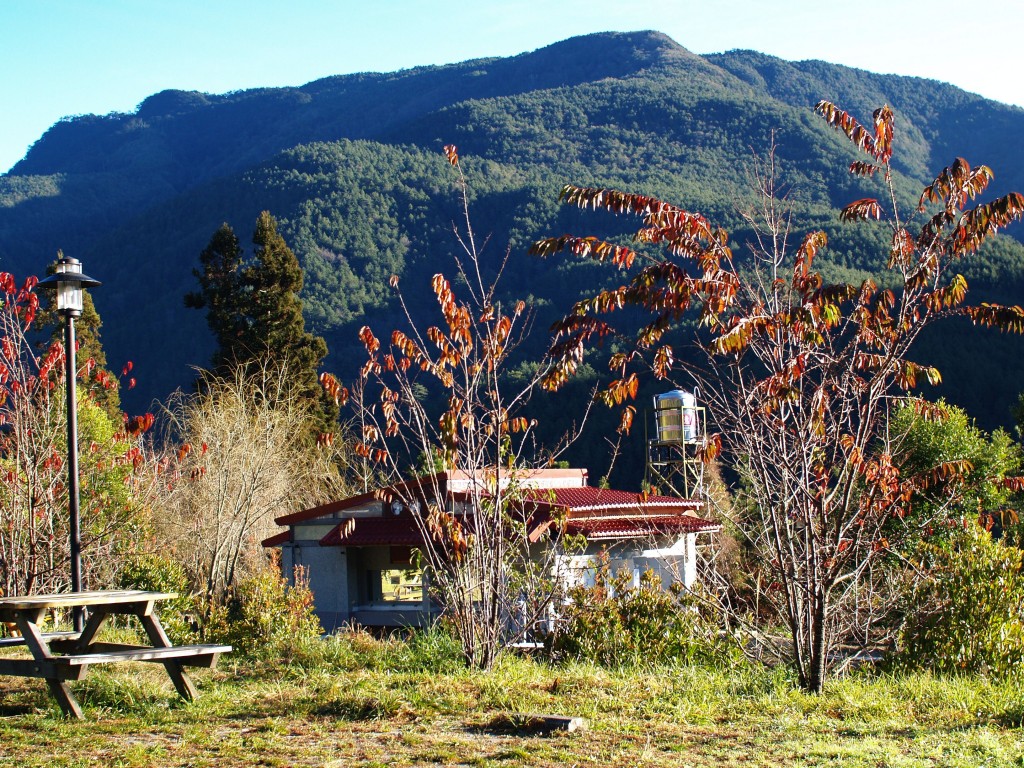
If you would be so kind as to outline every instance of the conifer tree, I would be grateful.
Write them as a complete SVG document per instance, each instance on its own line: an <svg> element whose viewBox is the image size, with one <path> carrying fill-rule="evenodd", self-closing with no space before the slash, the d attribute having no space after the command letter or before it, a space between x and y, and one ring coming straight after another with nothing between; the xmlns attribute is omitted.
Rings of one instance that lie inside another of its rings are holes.
<svg viewBox="0 0 1024 768"><path fill-rule="evenodd" d="M297 258L278 231L276 220L265 210L258 217L253 237L254 251L252 260L246 260L232 229L226 223L217 231L200 257L203 271L195 270L201 289L185 297L186 306L207 309L207 322L217 341L212 367L215 374L223 378L240 367L248 372L269 365L287 365L295 388L301 396L316 404L311 410L310 429L314 436L337 431L338 406L323 391L318 378L318 369L328 350L325 340L306 331L299 294L303 285L303 274Z"/></svg>
<svg viewBox="0 0 1024 768"><path fill-rule="evenodd" d="M225 222L214 234L209 243L200 255L201 270L193 268L193 273L199 282L200 290L185 295L185 307L207 310L207 323L214 336L217 345L211 364L212 371L219 376L226 376L236 362L249 356L242 347L242 337L244 329L244 292L241 282L241 271L243 260L243 252L233 229Z"/></svg>
<svg viewBox="0 0 1024 768"><path fill-rule="evenodd" d="M262 349L270 360L287 364L300 395L318 403L313 419L317 433L336 432L339 409L333 399L327 397L319 382L318 370L328 351L325 340L306 331L299 295L303 286L303 274L297 258L277 230L277 221L265 210L259 215L254 233L255 261L242 272L242 282L246 290L248 320L245 341L248 349Z"/></svg>

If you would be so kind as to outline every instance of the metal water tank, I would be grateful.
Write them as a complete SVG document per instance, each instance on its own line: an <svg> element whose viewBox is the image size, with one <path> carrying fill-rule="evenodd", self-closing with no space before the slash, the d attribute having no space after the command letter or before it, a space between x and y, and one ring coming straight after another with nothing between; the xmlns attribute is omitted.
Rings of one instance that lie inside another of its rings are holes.
<svg viewBox="0 0 1024 768"><path fill-rule="evenodd" d="M681 390L674 390L654 397L654 403L656 419L657 439L659 443L692 443L698 441L698 418L695 394Z"/></svg>

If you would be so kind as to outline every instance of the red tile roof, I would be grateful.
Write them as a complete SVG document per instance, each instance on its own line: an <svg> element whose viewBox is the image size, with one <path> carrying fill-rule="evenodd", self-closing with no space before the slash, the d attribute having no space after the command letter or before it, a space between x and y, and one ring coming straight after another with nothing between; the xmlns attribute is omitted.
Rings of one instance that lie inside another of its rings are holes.
<svg viewBox="0 0 1024 768"><path fill-rule="evenodd" d="M702 502L673 497L650 495L590 487L530 491L529 496L540 512L552 513L563 509L565 513L565 533L584 535L587 539L633 539L659 535L680 535L688 533L713 532L720 529L720 524L693 515L702 507ZM555 520L549 518L531 532L530 539L536 541Z"/></svg>
<svg viewBox="0 0 1024 768"><path fill-rule="evenodd" d="M378 497L378 491L372 491L355 496L291 513L275 518L275 522L279 525L289 525L335 514L341 511L376 501Z"/></svg>
<svg viewBox="0 0 1024 768"><path fill-rule="evenodd" d="M345 510L387 501L396 497L433 495L436 491L443 495L448 493L449 472L442 472L435 475L415 478L344 499L326 503L315 507L291 513L275 518L277 525L288 525L333 515Z"/></svg>
<svg viewBox="0 0 1024 768"><path fill-rule="evenodd" d="M348 518L334 528L320 540L320 546L423 546L423 539L415 522L410 516L404 515L397 517Z"/></svg>
<svg viewBox="0 0 1024 768"><path fill-rule="evenodd" d="M613 516L600 515L577 517L570 512L564 532L575 535L581 534L592 540L617 539L632 539L663 535L678 535L718 530L718 524L686 514ZM320 546L423 546L423 540L415 521L410 517L404 515L400 517L350 518L339 524L320 540Z"/></svg>
<svg viewBox="0 0 1024 768"><path fill-rule="evenodd" d="M289 529L263 540L262 542L262 546L267 547L279 546L292 541L292 531Z"/></svg>
<svg viewBox="0 0 1024 768"><path fill-rule="evenodd" d="M583 486L546 489L538 488L524 489L525 503L534 507L534 527L530 535L531 540L537 541L562 513L566 532L583 535L591 539L638 538L655 535L672 535L718 531L721 525L694 515L703 506L700 501ZM404 514L399 516L345 518L319 541L323 546L422 546L423 541L413 517ZM397 485L276 518L279 524L288 525L340 513L370 503L394 493ZM443 474L434 479L444 481L435 488L450 499L459 500L467 494L451 492L447 487L447 477ZM290 531L265 540L264 546L275 546L290 541ZM423 489L423 479L402 484L402 490Z"/></svg>
<svg viewBox="0 0 1024 768"><path fill-rule="evenodd" d="M671 510L688 511L695 511L701 508L702 502L674 497L641 494L609 489L590 487L576 487L578 488L532 489L527 492L527 498L542 506L567 508L572 512L595 511L607 512L618 511L625 513L641 513L645 510L657 509L662 514Z"/></svg>
<svg viewBox="0 0 1024 768"><path fill-rule="evenodd" d="M565 528L568 534L582 534L589 540L616 539L633 539L659 535L697 533L718 530L720 525L691 515L612 517L599 516L577 519L570 515Z"/></svg>

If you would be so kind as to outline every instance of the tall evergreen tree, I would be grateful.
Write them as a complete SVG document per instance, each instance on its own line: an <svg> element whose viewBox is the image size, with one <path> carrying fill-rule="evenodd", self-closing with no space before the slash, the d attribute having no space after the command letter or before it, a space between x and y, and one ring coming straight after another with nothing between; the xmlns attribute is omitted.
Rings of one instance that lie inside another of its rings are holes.
<svg viewBox="0 0 1024 768"><path fill-rule="evenodd" d="M317 402L313 427L317 433L336 432L339 409L333 399L327 397L319 382L318 369L329 351L325 340L306 331L299 295L303 286L303 273L297 258L277 229L277 221L265 210L258 217L253 237L255 261L242 272L242 282L246 290L248 321L245 345L252 350L261 347L269 360L287 364L296 387L302 396Z"/></svg>
<svg viewBox="0 0 1024 768"><path fill-rule="evenodd" d="M185 295L185 307L207 310L207 323L214 336L217 345L211 364L211 370L219 376L225 376L231 371L235 363L248 357L250 353L244 349L242 339L245 328L245 298L241 278L243 252L238 239L229 224L225 223L214 233L209 243L200 255L201 269L193 269L193 273L199 282L200 290Z"/></svg>
<svg viewBox="0 0 1024 768"><path fill-rule="evenodd" d="M252 260L247 260L231 228L226 223L217 231L200 257L202 270L194 270L201 289L185 297L186 306L207 309L207 322L217 341L217 348L212 363L213 372L222 377L240 366L247 370L266 365L286 365L299 394L315 404L309 426L313 435L337 430L338 407L319 385L318 368L328 352L325 340L306 331L299 294L303 285L303 274L297 258L278 231L276 220L265 210L258 217L253 237L254 251Z"/></svg>

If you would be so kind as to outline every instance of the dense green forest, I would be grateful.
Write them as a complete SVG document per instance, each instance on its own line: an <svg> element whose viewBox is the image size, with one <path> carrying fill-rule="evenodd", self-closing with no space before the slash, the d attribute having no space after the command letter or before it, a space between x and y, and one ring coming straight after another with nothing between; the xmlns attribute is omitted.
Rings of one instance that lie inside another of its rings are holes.
<svg viewBox="0 0 1024 768"><path fill-rule="evenodd" d="M828 98L864 118L885 102L898 114L900 190L908 202L957 155L994 168L993 195L1024 188L1024 159L1014 143L1024 130L1024 111L995 103L934 81L873 74L816 61L791 63L746 50L698 57L659 33L592 34L514 57L400 71L337 76L293 88L264 89L220 95L167 91L148 97L133 114L75 116L55 124L0 182L0 270L41 274L58 249L83 260L87 272L105 283L93 294L104 319L104 342L114 367L133 359L139 386L124 399L134 410L195 378L190 366L207 364L214 344L199 313L185 311L181 298L197 286L191 272L211 235L225 221L244 233L262 210L270 210L305 270L304 303L308 327L329 344L328 367L347 380L361 361L356 331L365 322L384 334L397 323L389 276L399 274L404 295L416 313L430 311L429 277L439 270L454 275L451 257L459 248L451 227L462 216L456 181L441 152L443 144L458 144L470 185L472 219L490 265L510 255L505 296L528 299L535 307L537 332L526 358L542 353L547 327L576 297L620 278L607 268L561 259L542 261L526 255L527 244L543 236L582 230L580 213L557 204L562 183L609 186L649 193L702 212L729 229L737 247L749 239L737 210L754 198L748 175L753 157L775 145L786 193L800 231L823 227L831 238L826 272L845 279L870 274L886 256L886 234L870 227L839 227L836 207L878 191L847 173L851 152L811 111L817 99ZM948 326L920 344L920 354L941 367L946 382L938 393L964 406L987 428L1008 423L1024 365L1020 340L959 326ZM1024 283L1024 246L1009 236L964 268L973 291L1016 304ZM537 407L549 414L566 414L565 400L586 390L581 386ZM584 228L606 223L609 235L627 231L627 223L590 215ZM1024 240L1019 224L1010 234Z"/></svg>

